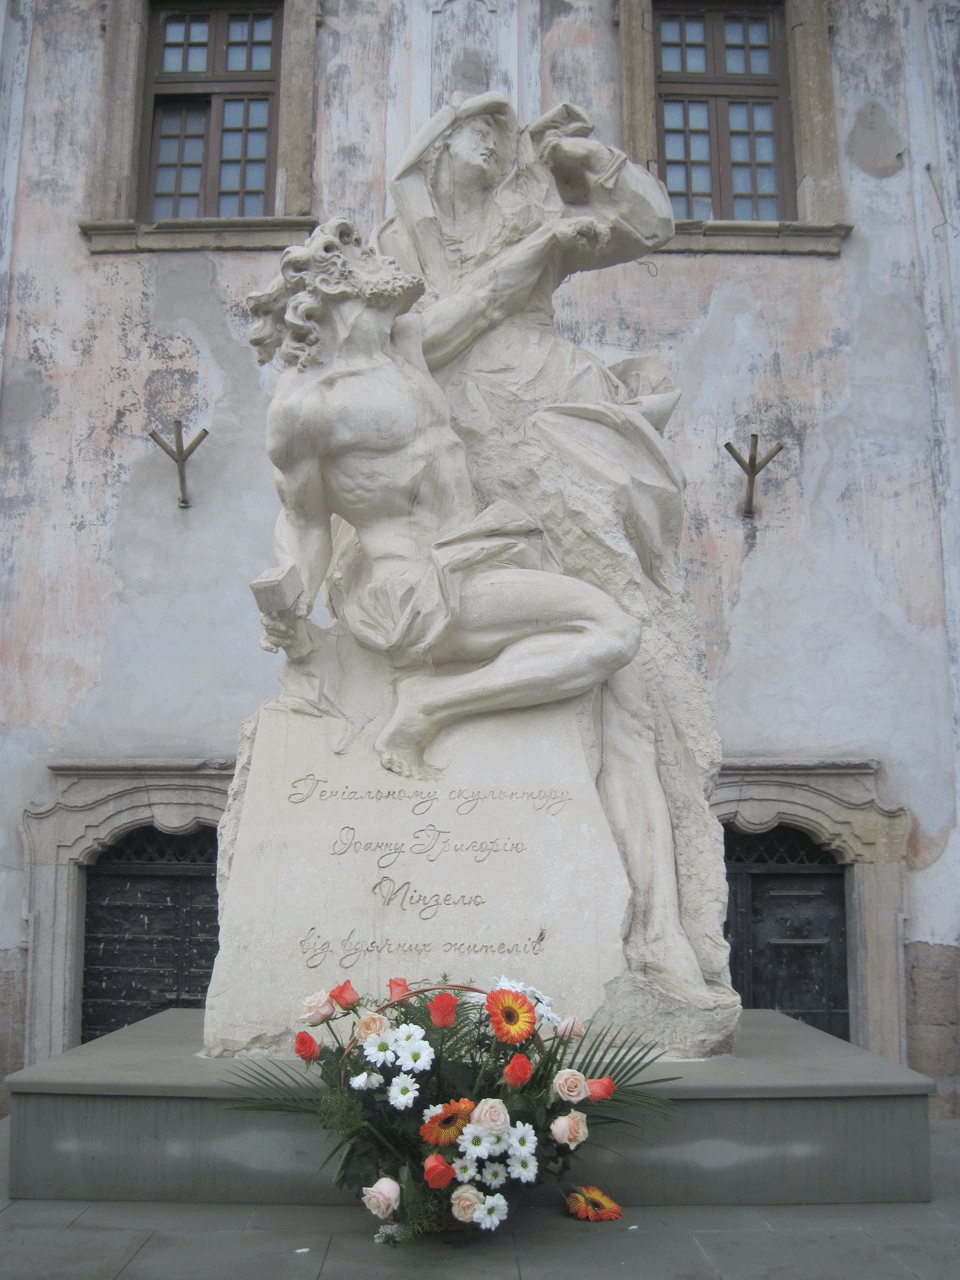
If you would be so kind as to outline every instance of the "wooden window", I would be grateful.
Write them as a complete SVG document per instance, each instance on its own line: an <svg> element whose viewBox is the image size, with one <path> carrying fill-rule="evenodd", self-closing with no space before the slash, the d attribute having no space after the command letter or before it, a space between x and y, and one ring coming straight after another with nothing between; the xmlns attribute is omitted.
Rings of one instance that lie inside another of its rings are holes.
<svg viewBox="0 0 960 1280"><path fill-rule="evenodd" d="M276 161L277 107L282 10L268 5L248 10L197 4L175 9L154 7L151 11L146 120L151 122L149 150L144 161L142 219L151 223L171 219L267 217L273 214Z"/></svg>
<svg viewBox="0 0 960 1280"><path fill-rule="evenodd" d="M796 218L795 188L783 8L781 4L727 5L714 8L677 1L655 6L655 42L659 164L677 220L781 221Z"/></svg>

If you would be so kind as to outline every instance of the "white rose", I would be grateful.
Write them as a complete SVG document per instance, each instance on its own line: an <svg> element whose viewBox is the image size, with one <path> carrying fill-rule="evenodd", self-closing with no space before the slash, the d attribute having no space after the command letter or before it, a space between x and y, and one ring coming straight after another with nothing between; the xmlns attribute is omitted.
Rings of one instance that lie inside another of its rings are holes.
<svg viewBox="0 0 960 1280"><path fill-rule="evenodd" d="M589 1137L585 1114L573 1110L566 1116L556 1118L551 1125L551 1134L556 1142L568 1146L572 1149L579 1145Z"/></svg>
<svg viewBox="0 0 960 1280"><path fill-rule="evenodd" d="M401 1189L397 1182L387 1177L382 1177L371 1187L362 1189L362 1199L364 1204L372 1214L382 1219L387 1219L398 1207L401 1193Z"/></svg>
<svg viewBox="0 0 960 1280"><path fill-rule="evenodd" d="M464 1184L457 1187L451 1195L451 1210L455 1218L461 1222L468 1223L473 1221L474 1212L485 1200L485 1195L475 1187L468 1184Z"/></svg>
<svg viewBox="0 0 960 1280"><path fill-rule="evenodd" d="M506 1134L510 1126L510 1118L507 1109L499 1099L489 1098L480 1101L475 1108L471 1115L470 1122L481 1127L491 1134L496 1135Z"/></svg>
<svg viewBox="0 0 960 1280"><path fill-rule="evenodd" d="M553 1088L558 1097L563 1101L573 1103L581 1101L589 1097L589 1089L587 1085L585 1076L580 1072L572 1069L564 1069L555 1076L553 1083Z"/></svg>

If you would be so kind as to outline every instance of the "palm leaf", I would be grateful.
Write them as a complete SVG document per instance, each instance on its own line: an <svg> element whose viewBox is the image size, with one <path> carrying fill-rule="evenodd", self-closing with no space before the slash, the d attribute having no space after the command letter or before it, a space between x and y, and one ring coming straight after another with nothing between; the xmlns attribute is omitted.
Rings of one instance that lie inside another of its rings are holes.
<svg viewBox="0 0 960 1280"><path fill-rule="evenodd" d="M235 1062L229 1082L240 1091L228 1104L231 1109L241 1111L270 1112L285 1114L306 1114L316 1118L318 1086L310 1083L295 1067L274 1060L254 1061Z"/></svg>

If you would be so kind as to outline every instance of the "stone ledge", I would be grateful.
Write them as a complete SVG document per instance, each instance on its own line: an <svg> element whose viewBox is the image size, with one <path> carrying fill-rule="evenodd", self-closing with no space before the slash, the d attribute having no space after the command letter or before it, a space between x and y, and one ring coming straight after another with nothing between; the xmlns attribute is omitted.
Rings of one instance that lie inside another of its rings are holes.
<svg viewBox="0 0 960 1280"><path fill-rule="evenodd" d="M840 255L843 242L853 230L852 225L844 223L816 224L793 222L744 222L713 220L704 221L677 221L675 236L658 251L664 253L725 253L780 254L835 257Z"/></svg>
<svg viewBox="0 0 960 1280"><path fill-rule="evenodd" d="M682 1076L657 1088L676 1102L666 1121L651 1121L642 1137L622 1128L586 1152L592 1175L622 1204L791 1204L925 1201L930 1197L928 1093L934 1082L771 1011L747 1010L732 1055L696 1062L655 1062L653 1076ZM298 1204L350 1203L318 1169L333 1141L293 1117L236 1111L228 1105L230 1061L201 1057L202 1011L170 1010L11 1076L10 1194L16 1198Z"/></svg>
<svg viewBox="0 0 960 1280"><path fill-rule="evenodd" d="M81 221L78 225L93 254L210 250L240 250L245 251L282 250L298 237L306 237L319 223L314 216L297 217L224 219L172 219L146 225L130 220L106 221Z"/></svg>

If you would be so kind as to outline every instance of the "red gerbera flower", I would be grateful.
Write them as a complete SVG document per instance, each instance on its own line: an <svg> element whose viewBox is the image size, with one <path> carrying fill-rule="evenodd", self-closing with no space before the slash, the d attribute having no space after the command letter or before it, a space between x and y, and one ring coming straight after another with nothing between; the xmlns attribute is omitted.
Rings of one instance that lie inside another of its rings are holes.
<svg viewBox="0 0 960 1280"><path fill-rule="evenodd" d="M309 1033L302 1031L297 1034L295 1041L295 1053L306 1062L316 1061L319 1056L319 1046L316 1040Z"/></svg>
<svg viewBox="0 0 960 1280"><path fill-rule="evenodd" d="M359 997L350 980L347 980L330 991L330 996L344 1009L348 1009L359 1002Z"/></svg>
<svg viewBox="0 0 960 1280"><path fill-rule="evenodd" d="M536 1023L536 1014L533 1006L526 996L519 992L505 989L499 989L488 994L486 1005L495 1036L503 1043L518 1044L525 1040L533 1033Z"/></svg>
<svg viewBox="0 0 960 1280"><path fill-rule="evenodd" d="M458 1101L451 1101L443 1106L442 1110L421 1126L420 1135L429 1145L442 1147L454 1144L470 1121L475 1105L470 1099L462 1098Z"/></svg>
<svg viewBox="0 0 960 1280"><path fill-rule="evenodd" d="M585 1186L576 1188L567 1198L567 1206L570 1214L582 1220L597 1221L616 1220L622 1218L622 1210L612 1199L596 1187Z"/></svg>

